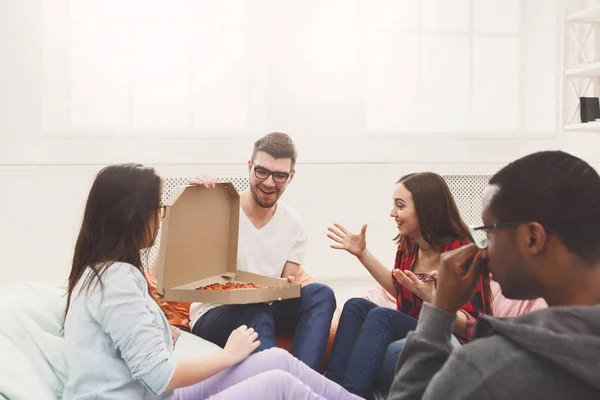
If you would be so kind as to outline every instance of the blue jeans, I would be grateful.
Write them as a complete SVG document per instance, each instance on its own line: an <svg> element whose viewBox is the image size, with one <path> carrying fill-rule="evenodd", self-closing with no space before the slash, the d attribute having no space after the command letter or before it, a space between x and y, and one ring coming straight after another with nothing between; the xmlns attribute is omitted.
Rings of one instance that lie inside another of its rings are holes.
<svg viewBox="0 0 600 400"><path fill-rule="evenodd" d="M406 339L401 339L391 343L387 348L384 360L380 371L376 381L375 389L383 393L388 393L395 376L397 363L401 351L404 346ZM451 342L454 347L460 347L461 345L457 338L453 335L451 338Z"/></svg>
<svg viewBox="0 0 600 400"><path fill-rule="evenodd" d="M404 313L389 308L381 307L370 301L362 298L354 298L347 301L343 309L333 346L326 374L328 378L336 382L352 393L365 397L371 393L377 377L382 366L387 349L390 343L406 337L409 332L415 330L417 323L416 319Z"/></svg>
<svg viewBox="0 0 600 400"><path fill-rule="evenodd" d="M223 347L232 331L242 325L254 328L262 345L254 352L276 347L276 335L283 334L294 334L291 352L294 356L317 371L321 366L329 338L332 318L336 308L336 302L333 290L328 286L317 283L312 283L301 288L301 298L278 301L271 304L264 303L236 305L224 305L210 310L200 317L192 329L192 333L218 345Z"/></svg>

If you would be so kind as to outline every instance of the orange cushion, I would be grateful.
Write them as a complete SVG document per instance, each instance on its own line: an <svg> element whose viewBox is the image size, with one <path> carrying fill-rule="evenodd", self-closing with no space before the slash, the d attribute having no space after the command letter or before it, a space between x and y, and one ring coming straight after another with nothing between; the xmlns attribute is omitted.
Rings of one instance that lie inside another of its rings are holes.
<svg viewBox="0 0 600 400"><path fill-rule="evenodd" d="M145 274L149 287L150 293L163 311L170 325L177 327L185 331L190 331L189 325L190 321L189 316L189 311L191 303L187 302L178 302L166 301L159 296L157 292L157 279L153 273L148 269Z"/></svg>

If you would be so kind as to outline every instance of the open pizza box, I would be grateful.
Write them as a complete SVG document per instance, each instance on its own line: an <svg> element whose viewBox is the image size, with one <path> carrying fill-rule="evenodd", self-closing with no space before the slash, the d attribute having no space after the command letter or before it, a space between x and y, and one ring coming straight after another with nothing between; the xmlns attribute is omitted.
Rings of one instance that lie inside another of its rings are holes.
<svg viewBox="0 0 600 400"><path fill-rule="evenodd" d="M240 200L239 195L232 183L217 183L215 188L206 188L202 186L184 186L174 189L166 204L166 213L162 222L159 253L154 272L157 277L157 292L167 301L198 302L222 304L244 304L266 302L300 297L300 285L283 279L237 270L237 258ZM262 289L210 290L197 290L197 288L217 283L224 284L229 282L250 283L266 287Z"/></svg>

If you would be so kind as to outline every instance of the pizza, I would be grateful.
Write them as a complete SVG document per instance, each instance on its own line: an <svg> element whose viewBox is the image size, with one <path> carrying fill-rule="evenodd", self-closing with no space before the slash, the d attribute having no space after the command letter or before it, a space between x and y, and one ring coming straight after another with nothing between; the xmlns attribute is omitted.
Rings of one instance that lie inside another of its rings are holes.
<svg viewBox="0 0 600 400"><path fill-rule="evenodd" d="M253 289L263 289L266 287L251 283L228 282L224 284L216 283L196 288L195 290L215 290L219 291L228 290Z"/></svg>

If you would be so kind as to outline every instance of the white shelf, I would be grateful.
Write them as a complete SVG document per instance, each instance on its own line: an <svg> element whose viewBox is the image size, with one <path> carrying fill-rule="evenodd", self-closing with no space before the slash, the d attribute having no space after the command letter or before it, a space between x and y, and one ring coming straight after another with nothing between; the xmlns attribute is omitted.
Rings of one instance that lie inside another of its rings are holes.
<svg viewBox="0 0 600 400"><path fill-rule="evenodd" d="M565 71L566 76L581 77L600 77L600 61L594 61L588 63L582 64L571 68Z"/></svg>
<svg viewBox="0 0 600 400"><path fill-rule="evenodd" d="M599 23L600 23L600 6L594 6L572 14L567 17L567 20L571 22Z"/></svg>
<svg viewBox="0 0 600 400"><path fill-rule="evenodd" d="M579 29L575 26L566 26L563 32L564 48L561 52L566 65L570 65L573 59L586 62L562 70L563 85L574 90L565 90L561 99L562 131L576 132L594 134L600 134L600 120L584 123L580 123L580 97L598 97L600 93L600 50L597 40L593 46L586 46L586 40L591 37L597 39L600 34L600 2L596 3L567 15L563 14L565 24L588 24ZM563 13L566 8L566 2L564 2ZM575 81L580 78L585 81Z"/></svg>
<svg viewBox="0 0 600 400"><path fill-rule="evenodd" d="M600 123L599 121L595 121L593 122L583 123L566 125L564 128L565 131L581 131L596 132L600 132Z"/></svg>

